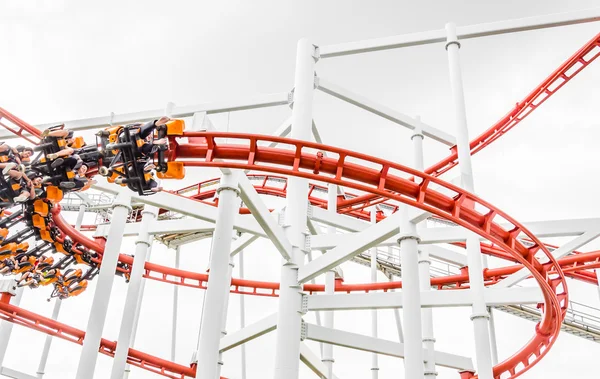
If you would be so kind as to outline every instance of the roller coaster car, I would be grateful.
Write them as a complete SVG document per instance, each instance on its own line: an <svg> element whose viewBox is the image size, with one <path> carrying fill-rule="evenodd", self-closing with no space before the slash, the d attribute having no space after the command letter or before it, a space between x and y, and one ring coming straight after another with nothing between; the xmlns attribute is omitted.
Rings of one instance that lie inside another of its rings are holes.
<svg viewBox="0 0 600 379"><path fill-rule="evenodd" d="M5 259L15 255L18 244L14 242L10 242L12 243L7 243L1 246L0 249L0 259Z"/></svg>
<svg viewBox="0 0 600 379"><path fill-rule="evenodd" d="M21 185L14 180L9 179L7 180L4 175L0 174L0 201L9 204L14 204L14 198L18 196L21 189Z"/></svg>
<svg viewBox="0 0 600 379"><path fill-rule="evenodd" d="M114 274L121 276L125 279L126 283L129 283L130 279L130 270L131 268L129 264L120 262L117 265L117 270Z"/></svg>
<svg viewBox="0 0 600 379"><path fill-rule="evenodd" d="M27 257L26 261L22 261L22 255L21 257L17 255L17 257L16 257L19 267L18 269L13 270L12 274L18 274L23 273L27 271L34 270L36 261L35 257L31 256Z"/></svg>
<svg viewBox="0 0 600 379"><path fill-rule="evenodd" d="M33 201L33 207L32 211L37 214L43 217L47 217L49 212L49 208L50 208L48 203L41 199L40 199Z"/></svg>
<svg viewBox="0 0 600 379"><path fill-rule="evenodd" d="M74 255L75 259L78 264L84 264L92 266L96 264L93 261L94 258L97 258L98 254L95 252L87 250L83 250L81 254L76 254Z"/></svg>
<svg viewBox="0 0 600 379"><path fill-rule="evenodd" d="M39 259L37 266L37 270L42 271L46 270L51 268L54 263L54 258L51 256L46 257L44 256Z"/></svg>
<svg viewBox="0 0 600 379"><path fill-rule="evenodd" d="M77 268L79 269L69 269L63 274L62 279L62 283L66 286L70 286L75 281L79 281L82 277L83 273L81 269Z"/></svg>
<svg viewBox="0 0 600 379"><path fill-rule="evenodd" d="M0 244L4 242L4 241L7 237L9 232L7 228L0 228Z"/></svg>
<svg viewBox="0 0 600 379"><path fill-rule="evenodd" d="M44 270L41 275L41 277L39 281L39 285L44 286L55 283L55 285L61 281L61 275L60 270L52 268L51 268Z"/></svg>
<svg viewBox="0 0 600 379"><path fill-rule="evenodd" d="M64 165L60 165L54 168L52 164L54 162L46 158L50 154L55 154L69 147L66 138L58 137L46 137L41 141L39 145L35 146L34 151L42 152L42 156L38 156L31 164L31 169L44 175L50 177L49 182L57 187L62 182L69 182L74 180L76 174L72 169ZM81 147L85 144L82 137L75 137L70 147L77 148ZM61 125L49 128L50 131L59 130L65 126Z"/></svg>

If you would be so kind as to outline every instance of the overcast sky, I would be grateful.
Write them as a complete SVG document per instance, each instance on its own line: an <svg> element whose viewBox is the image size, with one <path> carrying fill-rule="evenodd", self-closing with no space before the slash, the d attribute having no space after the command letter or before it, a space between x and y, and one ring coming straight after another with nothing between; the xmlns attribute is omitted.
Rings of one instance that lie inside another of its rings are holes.
<svg viewBox="0 0 600 379"><path fill-rule="evenodd" d="M33 124L163 108L166 104L189 105L290 90L293 86L296 41L304 36L317 46L442 28L449 20L460 26L596 7L598 1L386 1L370 2L348 1L222 1L218 2L158 1L10 1L0 4L0 105ZM594 63L515 129L473 158L476 193L520 221L597 217L600 212L597 191L600 184L597 142L600 138L599 63ZM470 134L472 138L493 124L568 57L599 32L598 23L463 41L461 53ZM419 47L325 60L317 64L318 75L450 133L454 132L446 53L442 43ZM407 164L411 164L410 132L317 91L314 118L324 142ZM169 359L170 345L172 286L148 281L136 349ZM598 370L599 345L562 333L549 355L524 378L588 377ZM473 356L472 328L468 309L434 310L438 350ZM188 364L195 346L204 292L182 287L180 297L177 363ZM292 112L286 107L219 115L212 118L218 129L270 134ZM45 336L16 326L4 365L34 375ZM496 311L500 359L510 356L534 334L534 324ZM259 241L245 252L247 278L278 281L280 260L269 241ZM80 351L78 345L58 340L53 343L45 379L74 378ZM248 378L273 376L274 332L248 344ZM370 354L335 348L335 372L340 378L354 379L370 377ZM93 283L84 295L64 302L60 321L85 330L94 287ZM116 278L103 337L116 340L127 286L121 278ZM189 270L206 271L210 242L204 241L182 248L182 266ZM369 312L342 312L336 315L337 328L365 334L370 334ZM247 297L248 324L277 310L276 299ZM52 304L45 301L50 289L25 292L22 307L50 316ZM572 298L599 307L597 288L569 280ZM380 379L403 377L402 361L380 356ZM240 379L239 348L224 355L223 376ZM347 283L369 282L369 269L349 263L343 265ZM189 170L185 181L164 183L171 189L219 175L213 170ZM395 340L397 335L391 312L380 312L380 337ZM447 155L447 147L426 140L426 167ZM239 297L232 294L227 328L231 333L239 328ZM152 262L174 265L174 254L158 244L153 251ZM112 360L100 355L95 378L109 377ZM439 368L439 379L458 378L455 371ZM156 377L136 368L130 377L136 379ZM133 252L133 239L125 239L122 252ZM301 379L315 376L301 365ZM583 251L599 248L599 243L590 243ZM94 223L93 214L84 222Z"/></svg>

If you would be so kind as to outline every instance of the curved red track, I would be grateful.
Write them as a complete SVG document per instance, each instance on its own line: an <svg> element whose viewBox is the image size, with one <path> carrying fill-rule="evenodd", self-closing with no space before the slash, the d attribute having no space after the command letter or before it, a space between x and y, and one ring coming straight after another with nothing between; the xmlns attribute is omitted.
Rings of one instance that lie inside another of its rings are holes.
<svg viewBox="0 0 600 379"><path fill-rule="evenodd" d="M536 328L536 334L523 349L494 368L494 377L507 373L512 377L519 376L530 368L545 355L558 333L567 302L566 285L561 265L571 264L570 272L579 272L580 265L594 261L597 266L598 258L593 253L571 256L568 263L554 260L546 247L521 225L482 200L435 178L456 165L457 157L455 153L427 170L428 175L398 165L340 149L299 141L252 135L215 133L187 133L187 136L207 138L205 145L182 145L172 151L171 158L204 158L204 161L186 161L187 166L207 166L251 169L315 179L374 193L342 202L341 208L364 204L350 213L388 198L418 207L470 229L493 242L486 252L501 252L522 264L500 269L488 269L484 273L487 283L499 281L502 277L525 267L530 270L544 292L543 318ZM510 112L486 132L471 142L471 152L476 153L512 128L596 58L600 53L587 57L592 49L600 45L600 33L559 68ZM8 304L0 303L0 317L27 326L80 343L84 333ZM146 263L146 277L176 284L205 288L208 276ZM130 348L129 355L130 363L173 378L192 376L192 369L140 353ZM38 130L0 108L0 116L12 122L17 128L1 125L33 143L37 142ZM68 225L56 212L54 221L64 233L83 245L101 253L102 245L86 238ZM245 293L240 288L254 285L254 294L274 296L279 284L237 280L232 281L234 292ZM336 285L336 291L362 291L383 290L400 287L402 282L359 285ZM432 284L440 286L453 285L459 287L469 280L466 272L460 275L432 279ZM294 145L295 151L258 147L258 140L278 142ZM216 145L216 137L236 138L247 141L246 145ZM428 188L429 183L435 183L457 194L451 198ZM348 161L350 157L380 165L380 171ZM307 148L323 150L338 158L323 158L306 152ZM515 238L520 234L526 234L535 244L531 247L525 247ZM513 224L513 229L505 230L493 221L497 217L501 217ZM395 175L393 171L407 173L422 179L420 184ZM115 344L103 340L101 352L111 355ZM307 291L323 291L322 286L304 285ZM474 203L484 207L485 212L477 212L471 207ZM132 258L121 255L121 262L132 263ZM257 288L268 289L271 293L257 293ZM26 131L32 134L32 139L22 135ZM159 273L163 278L152 277L151 273ZM217 162L213 159L225 159L231 162ZM169 275L180 280L169 280Z"/></svg>

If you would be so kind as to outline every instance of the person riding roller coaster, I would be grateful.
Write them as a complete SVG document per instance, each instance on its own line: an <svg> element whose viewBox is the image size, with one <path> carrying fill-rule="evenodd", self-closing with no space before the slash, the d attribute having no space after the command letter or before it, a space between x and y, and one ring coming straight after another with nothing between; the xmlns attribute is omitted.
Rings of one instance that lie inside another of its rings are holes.
<svg viewBox="0 0 600 379"><path fill-rule="evenodd" d="M153 170L157 168L152 162L154 156L158 151L158 170L167 170L164 161L164 151L167 147L168 141L165 137L167 128L166 124L171 120L167 116L144 124L138 123L108 129L98 133L104 154L103 159L103 166L97 171L104 176L109 176L109 180L128 187L141 195L147 195L155 193L161 190L157 183L153 178ZM156 130L159 138L153 138Z"/></svg>
<svg viewBox="0 0 600 379"><path fill-rule="evenodd" d="M6 175L0 175L0 201L8 203L24 202L35 198L34 184L24 172L10 169Z"/></svg>
<svg viewBox="0 0 600 379"><path fill-rule="evenodd" d="M29 162L29 158L33 153L33 149L20 146L14 148L8 145L3 142L0 142L0 169L2 169L2 174L4 175L8 174L9 170L15 169L15 168L22 172L26 169L23 163Z"/></svg>
<svg viewBox="0 0 600 379"><path fill-rule="evenodd" d="M89 165L96 165L98 157L97 148L94 146L88 147L80 136L75 138L71 130L62 129L63 125L59 125L45 130L42 134L42 142L35 148L43 152L44 157L33 162L31 169L45 176L43 180L44 182L61 188L63 191L88 189L87 180L85 174ZM82 156L86 159L85 163Z"/></svg>

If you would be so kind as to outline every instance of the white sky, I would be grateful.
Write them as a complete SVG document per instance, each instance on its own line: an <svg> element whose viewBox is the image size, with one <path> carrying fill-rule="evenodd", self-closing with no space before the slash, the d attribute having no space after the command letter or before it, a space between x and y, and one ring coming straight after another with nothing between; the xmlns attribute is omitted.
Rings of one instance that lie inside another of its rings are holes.
<svg viewBox="0 0 600 379"><path fill-rule="evenodd" d="M292 89L296 41L303 36L320 45L442 28L447 21L465 25L596 7L598 1L430 1L328 2L306 1L141 2L137 1L4 1L0 6L0 73L0 105L33 124L160 108L170 101L182 106ZM473 159L477 194L521 221L592 217L600 213L597 197L599 158L594 141L600 141L599 62L589 67L519 126ZM598 32L598 23L464 41L461 53L470 133L472 138L489 127L574 52ZM317 66L318 75L447 131L454 132L445 49L439 44L321 61ZM410 132L317 91L314 117L325 142L410 165ZM599 345L562 333L549 355L524 378L590 377L598 368ZM145 352L169 358L172 287L148 281L136 347ZM466 309L435 311L437 349L468 355L473 354L472 329ZM203 292L182 287L180 298L177 362L187 364L195 347ZM270 133L291 113L287 107L236 113L212 118L217 127L237 131ZM16 326L4 365L34 374L45 336ZM533 335L534 324L496 311L500 358L510 356ZM279 254L264 240L246 252L247 278L278 281ZM44 378L53 379L74 377L81 347L64 341L55 340ZM272 377L275 334L270 334L248 344L248 378ZM354 379L370 376L370 354L335 348L335 373L341 378ZM85 330L94 285L82 296L65 302L59 320ZM123 279L116 278L103 337L116 340L126 289ZM182 264L185 269L203 271L207 268L209 245L208 240L182 248ZM336 328L370 334L369 312L344 312L336 315ZM247 297L248 324L276 310L276 299ZM48 289L26 292L21 306L49 316L53 307L46 300ZM596 288L569 280L572 298L599 307ZM380 356L380 379L403 377L402 361ZM343 265L347 282L369 282L369 269L351 264ZM239 348L225 355L224 377L239 378ZM391 312L380 312L380 337L395 339L396 332ZM428 140L425 144L427 166L447 154L446 148ZM228 329L231 333L239 328L238 295L231 296ZM174 265L174 255L161 246L154 249L152 262ZM219 175L212 170L190 170L184 184ZM100 355L95 378L108 378L112 360ZM134 369L131 379L156 377L144 371ZM441 379L458 377L452 370L439 369ZM132 252L133 241L126 239L122 252ZM301 365L301 378L315 377ZM594 242L580 250L587 251L600 245ZM168 188L179 188L182 183L167 183Z"/></svg>

